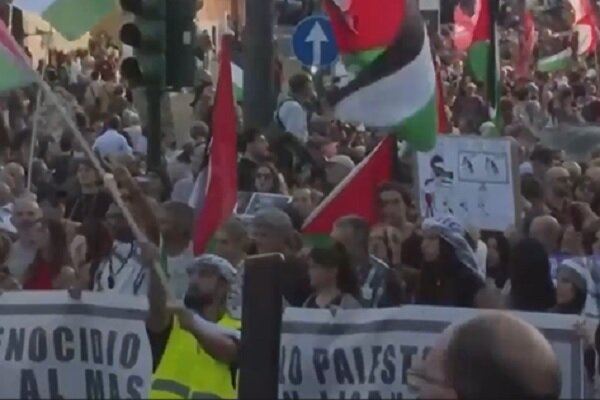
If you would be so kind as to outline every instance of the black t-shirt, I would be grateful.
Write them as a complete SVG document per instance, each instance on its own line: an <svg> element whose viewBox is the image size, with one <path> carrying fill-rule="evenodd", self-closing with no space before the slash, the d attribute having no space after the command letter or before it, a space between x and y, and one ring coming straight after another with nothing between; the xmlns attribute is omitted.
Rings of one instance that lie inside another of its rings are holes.
<svg viewBox="0 0 600 400"><path fill-rule="evenodd" d="M255 162L243 156L238 163L238 190L243 191L252 192L254 189L254 176L257 165Z"/></svg>
<svg viewBox="0 0 600 400"><path fill-rule="evenodd" d="M112 197L109 193L102 191L94 194L82 194L67 201L66 208L66 214L67 218L75 222L82 222L88 218L103 219L113 201Z"/></svg>

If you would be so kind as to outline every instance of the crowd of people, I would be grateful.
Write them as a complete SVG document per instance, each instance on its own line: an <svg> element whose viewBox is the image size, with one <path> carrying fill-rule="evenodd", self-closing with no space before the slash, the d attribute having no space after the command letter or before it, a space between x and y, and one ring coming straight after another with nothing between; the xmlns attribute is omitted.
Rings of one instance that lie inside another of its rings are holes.
<svg viewBox="0 0 600 400"><path fill-rule="evenodd" d="M210 136L213 84L209 74L202 74L190 112L195 120L184 145L178 148L170 135L163 140L163 166L149 171L144 160L148 145L143 124L126 85L118 79L118 50L101 43L73 54L54 56L49 64L39 68L100 159L113 174L118 190L151 243L141 243L107 188L107 183L50 104L37 104L34 87L6 94L3 108L11 115L0 128L0 290L87 290L149 297L150 305L148 327L156 375L167 381L191 374L188 363L175 367L178 358L195 343L179 332L190 331L204 349L197 357L211 357L226 366L236 365L238 337L214 334L194 316L239 331L245 257L256 254L283 253L283 295L286 306L314 308L381 308L408 304L501 309L598 317L600 229L600 151L592 148L587 160L571 159L563 150L542 145L544 127L565 124L595 124L600 118L597 73L593 58L582 60L564 72L517 74L511 66L519 19L510 17L502 34L503 58L501 113L504 126L493 126L481 83L469 79L463 54L453 51L449 36L440 33L433 40L437 66L444 84L446 113L454 134L510 137L519 148L520 197L523 207L522 224L509 232L487 232L467 227L453 217L423 219L420 215L409 161L400 160L397 180L383 183L376 194L379 220L374 226L355 214L339 217L330 233L331 243L325 247L305 248L301 234L302 224L321 202L370 152L383 136L366 128L326 120L320 113L310 74L293 74L279 100L272 128L239 131L238 191L291 196L291 202L284 207L259 209L250 221L234 216L217 230L208 253L195 258L192 247L195 210L188 204L197 176L204 163ZM453 384L454 390L467 399L486 393L516 393L489 380L485 365L467 363L462 341L469 341L484 357L499 358L485 341L495 339L503 349L513 346L536 349L534 370L524 369L528 362L511 353L515 369L532 378L518 387L521 393L552 395L557 394L556 361L534 331L511 317L498 313L457 328L444 345L454 372L467 371L467 375L447 374L440 382ZM587 345L587 376L592 380L599 365L594 350L600 347L600 338L589 326L576 328ZM549 29L540 29L539 53L560 42ZM216 386L219 397L235 397L235 387L225 379ZM169 294L183 300L188 309L166 307ZM230 369L219 369L205 379L222 380ZM159 263L169 285L164 287L152 263ZM533 375L541 363L549 368L544 376ZM171 348L174 335L182 339L178 348ZM154 384L155 393L168 390ZM211 386L202 381L195 388ZM494 331L500 321L504 330Z"/></svg>

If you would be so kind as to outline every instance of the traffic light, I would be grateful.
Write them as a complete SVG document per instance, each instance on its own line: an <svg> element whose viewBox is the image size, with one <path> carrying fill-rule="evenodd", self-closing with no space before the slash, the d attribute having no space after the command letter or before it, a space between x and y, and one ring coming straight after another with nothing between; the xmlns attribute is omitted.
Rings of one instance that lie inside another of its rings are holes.
<svg viewBox="0 0 600 400"><path fill-rule="evenodd" d="M165 85L165 58L166 38L165 7L167 0L120 0L121 9L134 15L134 21L124 24L120 31L120 40L134 49L134 55L123 60L121 64L121 74L133 86Z"/></svg>
<svg viewBox="0 0 600 400"><path fill-rule="evenodd" d="M196 0L166 0L166 85L175 89L194 86L194 79L196 70L197 30L195 22L195 16L199 8L203 3Z"/></svg>

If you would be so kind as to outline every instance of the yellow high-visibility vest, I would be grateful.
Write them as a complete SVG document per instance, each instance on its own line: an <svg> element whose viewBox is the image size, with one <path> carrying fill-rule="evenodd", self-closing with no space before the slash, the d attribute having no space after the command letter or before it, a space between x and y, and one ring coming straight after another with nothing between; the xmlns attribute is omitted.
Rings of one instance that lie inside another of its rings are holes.
<svg viewBox="0 0 600 400"><path fill-rule="evenodd" d="M174 317L173 326L167 344L159 365L153 376L152 385L149 396L150 399L233 399L237 398L237 391L234 385L234 376L229 364L222 363L211 357L197 342L195 337L180 327L178 319ZM239 330L241 326L241 321L236 320L227 314L217 323L224 327Z"/></svg>

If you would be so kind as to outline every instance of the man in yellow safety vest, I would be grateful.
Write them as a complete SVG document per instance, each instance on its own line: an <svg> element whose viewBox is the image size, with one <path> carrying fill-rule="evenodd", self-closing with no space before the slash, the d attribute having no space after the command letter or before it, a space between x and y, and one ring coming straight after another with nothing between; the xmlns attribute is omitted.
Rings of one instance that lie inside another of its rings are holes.
<svg viewBox="0 0 600 400"><path fill-rule="evenodd" d="M241 322L230 317L226 307L226 300L230 284L235 280L236 271L228 261L215 255L206 254L194 259L191 265L187 267L189 275L189 286L184 299L185 308L181 307L175 310L168 308L166 302L166 293L156 274L152 268L149 291L150 311L147 326L153 355L154 373L149 399L228 399L237 398L236 380L237 372L236 364L239 344ZM146 251L146 262L157 262L157 251Z"/></svg>

